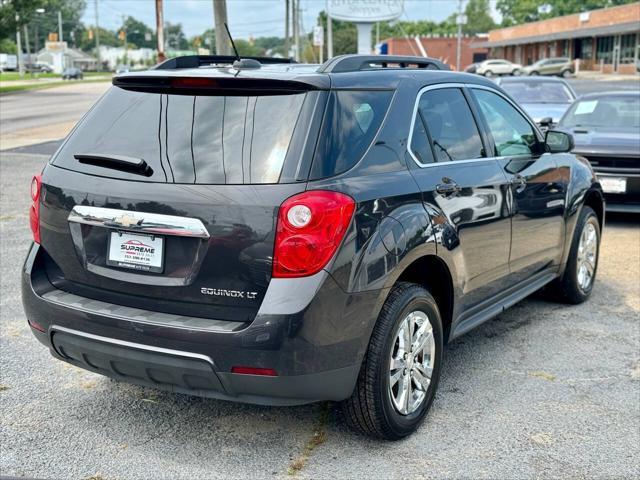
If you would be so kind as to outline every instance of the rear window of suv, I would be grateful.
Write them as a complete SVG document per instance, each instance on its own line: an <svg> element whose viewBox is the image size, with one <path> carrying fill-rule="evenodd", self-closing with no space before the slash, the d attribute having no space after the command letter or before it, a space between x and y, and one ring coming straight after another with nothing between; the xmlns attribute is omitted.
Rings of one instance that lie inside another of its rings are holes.
<svg viewBox="0 0 640 480"><path fill-rule="evenodd" d="M263 184L278 183L307 93L263 96L196 96L132 92L113 86L89 112L63 145L52 162L56 166L95 175L141 181L198 184ZM116 155L142 159L152 168L153 174L148 177L113 169L78 162L74 156L80 154Z"/></svg>

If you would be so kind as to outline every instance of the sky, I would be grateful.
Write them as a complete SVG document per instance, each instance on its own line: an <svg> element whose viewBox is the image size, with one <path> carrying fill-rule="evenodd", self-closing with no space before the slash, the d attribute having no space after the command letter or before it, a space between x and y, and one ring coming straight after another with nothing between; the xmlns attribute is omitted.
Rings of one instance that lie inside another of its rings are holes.
<svg viewBox="0 0 640 480"><path fill-rule="evenodd" d="M244 38L266 36L284 36L284 19L285 13L284 0L227 0L229 26L234 38ZM95 25L95 2L98 1L100 26L114 31L122 25L122 15L129 15L145 23L155 30L155 0L86 0L87 6L82 21L87 25ZM213 27L213 0L164 0L164 21L172 23L181 23L187 37L198 35L208 28ZM400 20L423 20L442 21L457 9L458 0L405 0L404 13ZM316 22L318 13L325 8L326 0L300 0L303 29L309 32ZM496 0L492 0L493 7Z"/></svg>

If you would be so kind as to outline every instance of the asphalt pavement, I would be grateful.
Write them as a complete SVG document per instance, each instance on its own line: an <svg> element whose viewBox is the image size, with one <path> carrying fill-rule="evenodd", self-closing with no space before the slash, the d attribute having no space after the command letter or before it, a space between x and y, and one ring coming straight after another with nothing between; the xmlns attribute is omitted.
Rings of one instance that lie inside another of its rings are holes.
<svg viewBox="0 0 640 480"><path fill-rule="evenodd" d="M375 441L353 434L344 427L329 404L284 408L258 407L168 393L120 383L57 361L30 334L20 301L19 274L31 237L28 225L29 186L31 176L42 168L50 148L41 145L0 153L0 475L43 478L146 479L185 478L493 478L640 478L640 216L609 216L603 240L599 270L593 298L581 306L566 306L534 297L519 304L452 343L446 350L440 388L427 421L413 437L394 443Z"/></svg>

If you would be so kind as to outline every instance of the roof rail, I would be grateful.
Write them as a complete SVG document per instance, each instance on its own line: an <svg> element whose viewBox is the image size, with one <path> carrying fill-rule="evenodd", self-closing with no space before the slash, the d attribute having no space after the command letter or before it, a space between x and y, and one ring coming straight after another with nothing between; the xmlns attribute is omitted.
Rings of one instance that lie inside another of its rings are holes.
<svg viewBox="0 0 640 480"><path fill-rule="evenodd" d="M234 56L212 55L187 55L168 59L162 63L157 65L152 69L166 70L186 68L197 68L202 66L215 65L232 65L238 58ZM286 58L260 57L247 56L249 57L242 57L243 60L246 59L256 60L262 64L289 64L296 63L294 59Z"/></svg>
<svg viewBox="0 0 640 480"><path fill-rule="evenodd" d="M450 70L449 66L438 60L426 57L408 56L378 55L355 55L341 55L332 58L319 67L318 72L325 73L339 73L369 70L374 70L382 68L411 68L441 70Z"/></svg>

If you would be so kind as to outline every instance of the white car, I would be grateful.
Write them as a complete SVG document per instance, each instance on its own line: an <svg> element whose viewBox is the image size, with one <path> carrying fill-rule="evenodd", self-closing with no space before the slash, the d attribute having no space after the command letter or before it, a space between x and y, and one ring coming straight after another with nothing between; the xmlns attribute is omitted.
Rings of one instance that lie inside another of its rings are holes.
<svg viewBox="0 0 640 480"><path fill-rule="evenodd" d="M491 77L497 75L518 75L522 69L522 65L514 63L501 59L491 59L483 62L478 66L475 73L481 75L488 77Z"/></svg>

